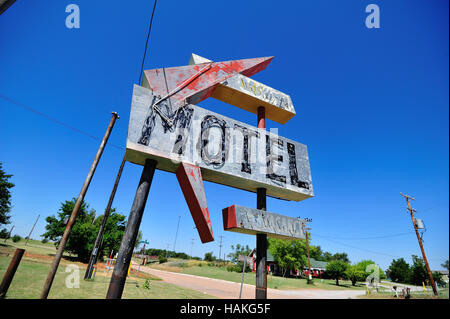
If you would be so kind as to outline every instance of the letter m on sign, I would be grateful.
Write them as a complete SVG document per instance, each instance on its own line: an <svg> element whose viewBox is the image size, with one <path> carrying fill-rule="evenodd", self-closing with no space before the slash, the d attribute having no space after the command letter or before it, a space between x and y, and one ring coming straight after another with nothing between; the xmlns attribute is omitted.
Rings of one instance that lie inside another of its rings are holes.
<svg viewBox="0 0 450 319"><path fill-rule="evenodd" d="M202 243L210 242L214 240L213 233L208 210L205 192L204 190L202 177L200 168L191 164L181 163L176 171L176 175L186 201L199 234Z"/></svg>

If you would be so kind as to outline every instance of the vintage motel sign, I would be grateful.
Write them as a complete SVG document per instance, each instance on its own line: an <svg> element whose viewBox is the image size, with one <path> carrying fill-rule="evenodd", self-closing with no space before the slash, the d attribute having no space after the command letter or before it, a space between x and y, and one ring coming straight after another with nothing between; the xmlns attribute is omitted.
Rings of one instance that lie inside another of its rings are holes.
<svg viewBox="0 0 450 319"><path fill-rule="evenodd" d="M255 235L258 234L265 234L269 237L284 239L305 239L304 226L306 220L286 216L265 211L256 209L233 205L222 210L224 230Z"/></svg>
<svg viewBox="0 0 450 319"><path fill-rule="evenodd" d="M289 200L300 201L313 196L313 191L307 149L305 145L244 123L229 118L191 104L185 106L172 117L173 125L168 125L164 118L154 111L151 106L157 99L151 90L135 85L134 88L127 141L126 160L143 166L146 158L152 158L158 161L157 168L174 173L182 162L200 167L203 179L209 181L254 192L259 188L267 188L267 195Z"/></svg>
<svg viewBox="0 0 450 319"><path fill-rule="evenodd" d="M258 58L220 62L213 62L197 56L191 58L191 64L186 66L148 70L144 72L143 87L134 85L125 159L136 164L144 165L145 159L156 159L158 169L176 173L190 210L203 243L213 240L213 236L202 181L203 179L209 181L254 192L259 188L266 188L267 195L290 200L299 201L313 196L313 192L307 150L305 145L282 137L196 106L195 104L209 97L213 97L256 113L257 106L265 106L268 119L284 123L295 114L290 97L282 93L249 78L266 67L274 57Z"/></svg>

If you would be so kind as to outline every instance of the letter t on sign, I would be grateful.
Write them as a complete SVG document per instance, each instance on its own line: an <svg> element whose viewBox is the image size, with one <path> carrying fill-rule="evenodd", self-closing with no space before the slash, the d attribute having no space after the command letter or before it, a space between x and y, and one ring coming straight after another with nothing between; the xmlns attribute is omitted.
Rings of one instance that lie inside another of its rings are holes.
<svg viewBox="0 0 450 319"><path fill-rule="evenodd" d="M213 233L208 210L201 172L200 167L185 163L181 163L176 171L176 175L181 188L190 211L202 242L203 243L214 241Z"/></svg>

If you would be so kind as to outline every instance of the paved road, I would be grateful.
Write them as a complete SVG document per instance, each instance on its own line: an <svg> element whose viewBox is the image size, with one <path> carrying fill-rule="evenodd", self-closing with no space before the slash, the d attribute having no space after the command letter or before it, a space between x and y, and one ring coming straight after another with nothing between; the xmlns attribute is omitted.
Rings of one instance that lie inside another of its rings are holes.
<svg viewBox="0 0 450 319"><path fill-rule="evenodd" d="M164 281L173 284L183 287L196 290L220 298L235 299L239 298L240 287L240 283L191 275L152 269L152 268L140 266L140 270L158 277ZM313 288L296 290L278 290L268 288L267 293L268 299L342 299L355 298L359 295L365 295L365 290L326 290ZM242 299L255 299L255 286L244 284L242 290ZM132 265L133 270L138 266Z"/></svg>

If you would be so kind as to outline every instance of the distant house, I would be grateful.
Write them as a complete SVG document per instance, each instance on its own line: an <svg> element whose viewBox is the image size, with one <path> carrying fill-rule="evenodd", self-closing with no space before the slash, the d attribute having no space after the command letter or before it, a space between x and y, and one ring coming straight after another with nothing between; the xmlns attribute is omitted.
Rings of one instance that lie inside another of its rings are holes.
<svg viewBox="0 0 450 319"><path fill-rule="evenodd" d="M320 278L324 273L326 269L327 262L320 261L313 259L315 258L310 258L311 268L312 277ZM267 266L267 271L275 275L280 275L280 276L284 275L284 270L275 262L274 258L268 250L267 253L267 258L266 262ZM307 264L302 271L295 269L291 269L286 275L299 277L300 276L308 276L309 272ZM248 263L253 272L256 272L256 249L250 254L251 262Z"/></svg>
<svg viewBox="0 0 450 319"><path fill-rule="evenodd" d="M446 283L449 283L449 271L447 270L434 270L431 272L438 272L442 274L443 275L442 278Z"/></svg>
<svg viewBox="0 0 450 319"><path fill-rule="evenodd" d="M267 249L266 263L268 272L272 272L274 275L277 272L279 267L278 266L274 260L274 258L268 250ZM256 272L256 249L254 249L251 253L249 257L250 257L249 267L252 269L252 272Z"/></svg>
<svg viewBox="0 0 450 319"><path fill-rule="evenodd" d="M310 258L311 269L311 273L312 277L315 277L320 278L324 273L326 269L327 263L327 262L320 261L313 259L315 258ZM309 272L309 269L307 264L304 268L303 272L305 276L308 276Z"/></svg>

